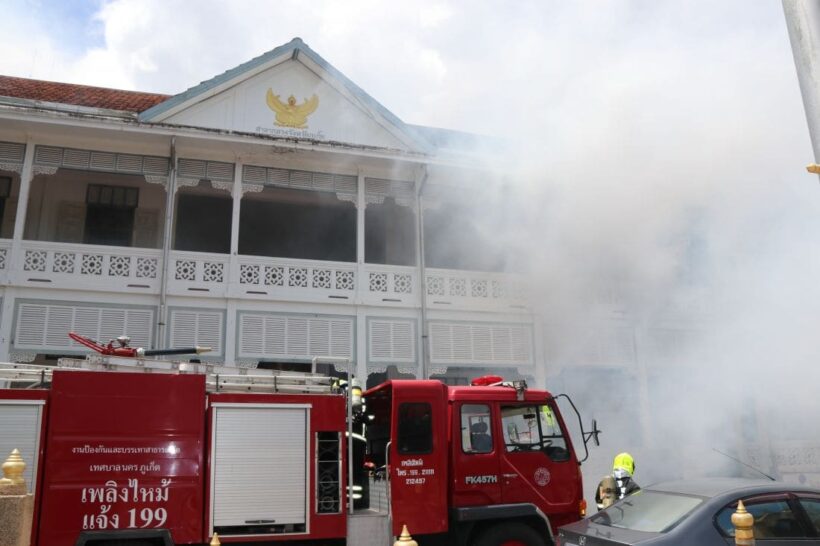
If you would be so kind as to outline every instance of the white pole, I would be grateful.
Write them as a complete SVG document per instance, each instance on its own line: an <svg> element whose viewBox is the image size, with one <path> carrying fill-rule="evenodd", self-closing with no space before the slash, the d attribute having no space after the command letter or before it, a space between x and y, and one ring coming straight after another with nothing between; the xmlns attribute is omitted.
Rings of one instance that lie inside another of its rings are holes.
<svg viewBox="0 0 820 546"><path fill-rule="evenodd" d="M167 289L169 272L171 268L170 261L174 215L174 203L176 188L177 167L176 148L176 137L172 135L170 143L170 167L168 179L166 186L166 199L163 238L161 275L159 315L157 319L156 330L156 338L153 343L153 347L162 347L165 342L166 325L168 320L167 311Z"/></svg>
<svg viewBox="0 0 820 546"><path fill-rule="evenodd" d="M820 162L820 0L782 0L787 25L800 86L814 154L815 163Z"/></svg>

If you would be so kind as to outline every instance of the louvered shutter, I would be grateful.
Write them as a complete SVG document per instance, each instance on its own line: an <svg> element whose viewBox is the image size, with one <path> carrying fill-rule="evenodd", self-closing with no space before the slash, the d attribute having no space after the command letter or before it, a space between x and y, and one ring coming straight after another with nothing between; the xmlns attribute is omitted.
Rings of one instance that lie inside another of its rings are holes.
<svg viewBox="0 0 820 546"><path fill-rule="evenodd" d="M331 327L330 332L330 350L328 356L347 358L353 358L352 348L353 332L353 324L351 320L348 319L344 320L330 320Z"/></svg>
<svg viewBox="0 0 820 546"><path fill-rule="evenodd" d="M0 142L0 163L15 163L22 164L24 160L25 150L25 144L21 143L4 142Z"/></svg>
<svg viewBox="0 0 820 546"><path fill-rule="evenodd" d="M304 318L288 317L286 325L286 353L290 355L301 355L310 356L308 349L308 321Z"/></svg>
<svg viewBox="0 0 820 546"><path fill-rule="evenodd" d="M170 315L170 342L169 347L191 347L198 346L211 347L211 351L204 356L214 356L222 354L223 319L223 313L219 311L208 311L172 309Z"/></svg>
<svg viewBox="0 0 820 546"><path fill-rule="evenodd" d="M76 350L82 347L67 336L72 331L102 342L106 342L119 336L126 335L131 338L131 345L137 347L151 347L153 338L154 310L144 309L84 306L64 304L21 303L18 308L14 345L15 349L40 350Z"/></svg>
<svg viewBox="0 0 820 546"><path fill-rule="evenodd" d="M369 361L376 363L412 363L416 361L415 350L415 326L413 321L407 320L396 320L374 319L369 322L368 340L369 344Z"/></svg>
<svg viewBox="0 0 820 546"><path fill-rule="evenodd" d="M430 324L431 363L440 364L532 365L534 361L532 330L530 325L487 324L434 322Z"/></svg>
<svg viewBox="0 0 820 546"><path fill-rule="evenodd" d="M33 493L38 463L39 448L42 414L42 402L31 403L27 402L10 400L1 400L0 405L0 429L3 433L0 437L0 453L5 458L15 449L19 450L26 466L23 476L25 478L29 493Z"/></svg>
<svg viewBox="0 0 820 546"><path fill-rule="evenodd" d="M262 319L261 323L264 328L263 334L265 342L264 347L264 351L258 354L286 354L286 345L287 319L284 317L268 316L270 317L252 317Z"/></svg>
<svg viewBox="0 0 820 546"><path fill-rule="evenodd" d="M295 315L267 315L248 313L241 313L239 322L240 326L238 356L244 358L304 360L308 361L317 356L329 356L345 358L353 358L353 319L345 317L307 317Z"/></svg>
<svg viewBox="0 0 820 546"><path fill-rule="evenodd" d="M241 320L240 329L243 334L241 342L244 351L251 354L262 354L266 353L265 340L265 317L252 315L243 315Z"/></svg>
<svg viewBox="0 0 820 546"><path fill-rule="evenodd" d="M34 163L40 165L63 167L78 169L117 172L131 174L167 175L169 163L168 158L95 151L44 146L35 146Z"/></svg>

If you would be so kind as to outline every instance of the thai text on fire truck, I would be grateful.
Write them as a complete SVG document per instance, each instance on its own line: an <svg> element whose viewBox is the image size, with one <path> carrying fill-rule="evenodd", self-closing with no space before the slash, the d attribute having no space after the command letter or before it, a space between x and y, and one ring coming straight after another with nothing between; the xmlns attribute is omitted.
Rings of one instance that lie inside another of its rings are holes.
<svg viewBox="0 0 820 546"><path fill-rule="evenodd" d="M398 468L396 469L396 473L399 478L403 478L405 485L425 485L427 478L435 475L435 468L423 468L424 462L421 458L418 459L408 459L401 461L401 467L415 467L406 469Z"/></svg>
<svg viewBox="0 0 820 546"><path fill-rule="evenodd" d="M149 486L141 485L138 478L130 478L121 484L114 480L108 480L101 486L82 488L80 503L87 504L100 504L96 512L83 514L83 530L160 527L166 523L167 517L167 509L163 506L125 506L126 510L122 512L123 507L117 506L117 511L112 511L116 503L166 504L168 500L169 494L170 479L161 479L158 486Z"/></svg>

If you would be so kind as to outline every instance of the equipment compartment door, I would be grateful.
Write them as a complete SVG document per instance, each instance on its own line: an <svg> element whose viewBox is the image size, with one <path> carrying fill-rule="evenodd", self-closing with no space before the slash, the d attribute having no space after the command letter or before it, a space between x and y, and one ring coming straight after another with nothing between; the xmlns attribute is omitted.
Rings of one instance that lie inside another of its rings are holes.
<svg viewBox="0 0 820 546"><path fill-rule="evenodd" d="M33 493L38 469L43 408L45 400L10 400L0 399L0 456L4 461L14 449L18 449L27 465L23 475L26 481L29 493Z"/></svg>
<svg viewBox="0 0 820 546"><path fill-rule="evenodd" d="M292 404L214 404L212 431L213 447L211 465L211 520L213 529L224 535L238 535L267 534L273 526L280 533L306 533L309 469L307 458L309 436L307 432L309 406Z"/></svg>

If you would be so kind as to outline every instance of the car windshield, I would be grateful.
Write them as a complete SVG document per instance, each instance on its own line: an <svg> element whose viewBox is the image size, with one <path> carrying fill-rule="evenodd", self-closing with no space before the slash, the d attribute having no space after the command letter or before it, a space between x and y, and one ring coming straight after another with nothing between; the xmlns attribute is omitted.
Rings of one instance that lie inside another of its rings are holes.
<svg viewBox="0 0 820 546"><path fill-rule="evenodd" d="M672 528L697 506L703 502L703 498L653 491L643 490L635 493L592 517L591 521L597 524L602 525L639 531L662 533Z"/></svg>

